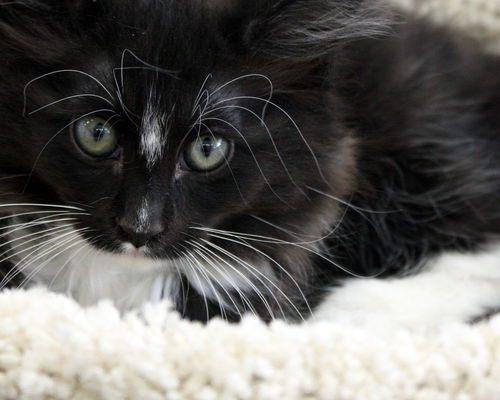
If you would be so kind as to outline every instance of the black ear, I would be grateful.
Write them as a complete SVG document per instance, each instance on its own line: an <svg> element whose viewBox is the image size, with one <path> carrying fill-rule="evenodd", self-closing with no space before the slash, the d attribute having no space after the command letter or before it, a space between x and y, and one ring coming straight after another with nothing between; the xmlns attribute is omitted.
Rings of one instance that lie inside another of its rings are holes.
<svg viewBox="0 0 500 400"><path fill-rule="evenodd" d="M253 19L247 26L246 38L253 51L277 59L295 59L303 61L310 61L331 53L340 44L368 37L381 36L388 34L392 16L388 8L384 6L377 0L282 0L280 1L260 1L261 5L265 2L264 13L255 13Z"/></svg>

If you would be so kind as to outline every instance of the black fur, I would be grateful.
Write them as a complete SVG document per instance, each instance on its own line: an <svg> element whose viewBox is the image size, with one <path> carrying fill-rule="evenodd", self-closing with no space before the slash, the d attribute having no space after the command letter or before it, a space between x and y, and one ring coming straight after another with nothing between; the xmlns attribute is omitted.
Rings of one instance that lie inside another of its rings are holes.
<svg viewBox="0 0 500 400"><path fill-rule="evenodd" d="M156 220L161 221L162 232L149 241L152 258L176 257L180 245L188 247L191 237L205 238L257 266L268 262L280 293L263 292L278 316L284 310L287 318L298 318L298 312L279 293L286 294L300 311L307 312L305 297L313 307L327 289L352 273L365 276L413 273L430 257L448 249L473 250L495 238L500 230L500 58L483 54L478 44L451 30L396 13L374 0L142 1L121 0L75 1L26 0L0 7L0 175L1 203L83 204L92 215L80 217L75 226L95 229L88 236L99 248L115 252L127 237L116 221L134 216L145 194L154 193ZM251 96L226 103L236 107L220 110L206 128L234 141L234 153L226 166L209 174L178 172L182 150L196 132L186 135L199 115L192 116L192 105L205 79L210 75L205 88L211 92L233 79L249 74L263 75L273 82L272 104L265 105L270 93L270 83L259 75L239 80L218 91L207 107L234 96ZM30 114L34 110L64 97L85 93L108 95L95 80L76 72L55 73L26 85L35 78L59 70L84 71L99 80L113 96L114 110L120 114L120 153L116 158L95 160L81 154L70 138L69 125L78 116L109 106L93 97L74 98ZM152 90L157 113L171 114L165 157L151 171L138 151L141 132L134 115L142 116ZM259 251L191 229L192 225L276 238L275 242L246 235L246 241ZM187 317L205 319L204 303L194 289L177 304ZM250 294L252 303L264 320L270 317L260 296ZM121 77L122 58L125 76L122 103L115 94ZM250 308L239 294L233 293L242 308ZM9 207L5 214L23 211L26 207ZM219 313L219 305L212 304L211 314ZM273 140L261 122L265 120Z"/></svg>

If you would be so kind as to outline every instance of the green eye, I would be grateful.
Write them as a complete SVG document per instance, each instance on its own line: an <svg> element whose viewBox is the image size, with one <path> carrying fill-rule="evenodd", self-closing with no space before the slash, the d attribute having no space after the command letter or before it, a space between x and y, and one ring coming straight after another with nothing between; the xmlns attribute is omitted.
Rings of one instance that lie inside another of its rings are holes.
<svg viewBox="0 0 500 400"><path fill-rule="evenodd" d="M199 137L188 146L184 153L184 158L187 166L193 170L200 172L205 172L213 170L222 165L226 161L229 154L230 146L229 142L222 138L211 135L205 135Z"/></svg>
<svg viewBox="0 0 500 400"><path fill-rule="evenodd" d="M117 138L117 134L112 126L107 120L97 117L85 117L76 122L73 127L73 135L78 146L86 153L94 157L107 157L113 154L116 149L118 141Z"/></svg>

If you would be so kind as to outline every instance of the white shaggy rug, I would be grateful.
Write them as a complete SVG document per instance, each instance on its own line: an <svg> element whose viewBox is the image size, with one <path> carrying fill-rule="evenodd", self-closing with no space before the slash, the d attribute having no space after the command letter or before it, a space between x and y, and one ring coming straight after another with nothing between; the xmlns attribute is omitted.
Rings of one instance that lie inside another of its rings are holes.
<svg viewBox="0 0 500 400"><path fill-rule="evenodd" d="M181 320L175 312L168 311L166 305L146 306L141 317L130 313L122 318L112 305L106 302L85 310L68 298L38 289L27 291L6 291L0 294L0 400L88 399L131 400L189 399L198 400L333 400L500 400L500 316L482 324L450 326L431 334L395 331L388 335L329 323L289 326L279 322L267 326L252 318L245 319L240 325L229 325L217 320L205 326ZM447 21L481 38L492 49L500 50L500 0L391 0L406 7L418 6L418 12L429 13L440 22Z"/></svg>
<svg viewBox="0 0 500 400"><path fill-rule="evenodd" d="M217 400L474 400L500 400L500 316L485 324L472 327L464 325L450 326L441 332L427 335L397 331L388 336L373 335L370 331L325 323L289 327L280 321L268 327L254 318L245 319L240 325L229 325L220 321L214 321L205 326L181 320L176 313L167 311L165 304L146 307L141 318L132 313L122 318L111 304L101 303L98 307L84 309L68 298L40 290L23 293L17 290L0 295L0 398L14 400L70 399L75 400L115 399L148 400L172 399Z"/></svg>

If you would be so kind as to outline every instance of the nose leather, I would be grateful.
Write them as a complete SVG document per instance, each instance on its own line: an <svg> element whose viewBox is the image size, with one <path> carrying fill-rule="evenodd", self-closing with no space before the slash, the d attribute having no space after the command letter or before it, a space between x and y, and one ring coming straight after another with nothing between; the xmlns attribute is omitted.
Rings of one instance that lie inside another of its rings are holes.
<svg viewBox="0 0 500 400"><path fill-rule="evenodd" d="M122 217L118 222L119 227L122 233L126 240L130 242L137 248L139 248L145 245L154 237L163 232L164 228L159 222L151 223L153 224L147 226L147 228L142 228Z"/></svg>

